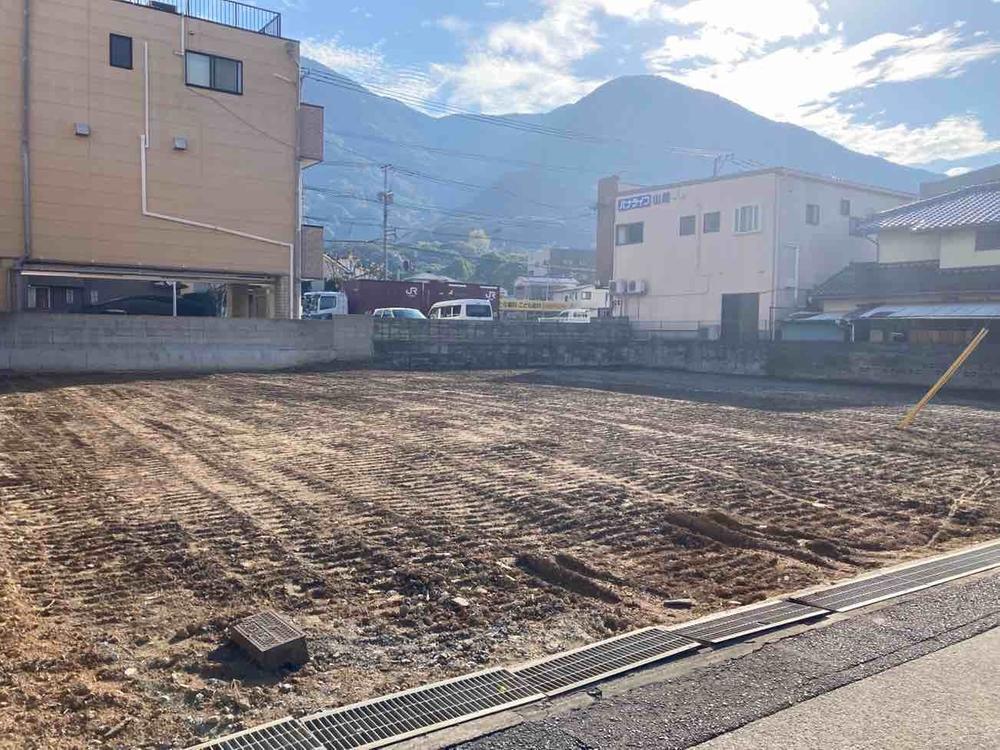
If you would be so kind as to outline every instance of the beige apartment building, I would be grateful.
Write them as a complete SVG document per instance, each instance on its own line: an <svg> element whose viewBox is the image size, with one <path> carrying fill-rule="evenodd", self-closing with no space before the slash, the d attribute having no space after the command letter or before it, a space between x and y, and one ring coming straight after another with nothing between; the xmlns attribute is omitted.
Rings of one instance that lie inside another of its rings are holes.
<svg viewBox="0 0 1000 750"><path fill-rule="evenodd" d="M0 0L0 245L0 310L61 309L80 279L159 282L167 290L176 282L192 289L206 286L223 291L228 316L296 317L299 279L322 277L322 229L300 229L300 170L323 159L323 109L300 104L299 44L281 37L281 14L224 0Z"/></svg>
<svg viewBox="0 0 1000 750"><path fill-rule="evenodd" d="M775 329L776 323L804 305L809 290L852 261L875 260L876 245L855 231L862 218L911 200L913 195L786 169L774 168L697 181L682 182L653 187L624 187L614 177L600 181L597 250L598 277L610 279L615 314L676 331L711 338L756 338Z"/></svg>

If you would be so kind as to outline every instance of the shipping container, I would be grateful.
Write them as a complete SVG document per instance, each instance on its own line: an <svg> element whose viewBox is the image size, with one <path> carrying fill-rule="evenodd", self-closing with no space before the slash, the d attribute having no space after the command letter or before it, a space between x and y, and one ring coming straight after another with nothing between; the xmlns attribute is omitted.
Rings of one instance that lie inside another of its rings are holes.
<svg viewBox="0 0 1000 750"><path fill-rule="evenodd" d="M353 280L342 283L342 289L347 295L350 314L369 314L377 308L394 307L406 307L418 309L426 315L434 303L451 299L484 299L489 300L494 310L494 315L498 317L500 293L499 287L495 286L466 283L434 281L405 281Z"/></svg>

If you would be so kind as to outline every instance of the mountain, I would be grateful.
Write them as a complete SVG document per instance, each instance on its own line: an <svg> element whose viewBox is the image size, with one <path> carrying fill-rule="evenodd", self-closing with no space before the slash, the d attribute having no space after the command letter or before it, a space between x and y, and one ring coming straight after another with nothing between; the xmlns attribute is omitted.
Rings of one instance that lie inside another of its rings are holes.
<svg viewBox="0 0 1000 750"><path fill-rule="evenodd" d="M374 95L352 81L309 60L307 67L321 71L322 81L307 76L304 83L305 100L326 106L326 163L306 172L306 214L329 227L328 236L341 240L366 240L380 237L382 173L379 164L392 164L390 189L396 194L389 224L398 228L399 247L435 242L442 248L441 263L451 260L447 252L481 252L463 241L472 229L485 230L497 250L534 250L549 245L594 247L596 183L600 177L618 173L627 184L657 184L712 175L713 153L730 152L735 158L723 164L723 174L757 166L784 166L874 185L916 192L920 183L936 175L854 152L803 128L769 120L716 95L653 76L624 77L608 82L581 100L543 114L514 114L499 118L453 115L434 118L392 99Z"/></svg>

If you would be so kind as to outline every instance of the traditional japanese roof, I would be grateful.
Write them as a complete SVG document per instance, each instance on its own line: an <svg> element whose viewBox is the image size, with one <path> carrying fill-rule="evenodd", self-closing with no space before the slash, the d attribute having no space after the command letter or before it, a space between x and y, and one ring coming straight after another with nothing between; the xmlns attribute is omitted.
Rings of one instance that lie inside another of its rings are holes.
<svg viewBox="0 0 1000 750"><path fill-rule="evenodd" d="M908 230L919 232L996 224L1000 226L1000 181L971 186L930 198L914 202L875 214L861 224L861 231L868 233L889 230Z"/></svg>
<svg viewBox="0 0 1000 750"><path fill-rule="evenodd" d="M877 301L894 297L941 293L1000 293L1000 266L986 266L963 268L940 268L938 260L892 263L852 263L816 288L812 296L817 299L857 298Z"/></svg>

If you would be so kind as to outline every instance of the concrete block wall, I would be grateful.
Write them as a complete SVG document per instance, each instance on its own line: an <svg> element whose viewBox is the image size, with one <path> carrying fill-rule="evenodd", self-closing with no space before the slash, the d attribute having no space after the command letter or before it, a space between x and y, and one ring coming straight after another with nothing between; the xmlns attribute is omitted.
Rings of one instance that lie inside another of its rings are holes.
<svg viewBox="0 0 1000 750"><path fill-rule="evenodd" d="M374 359L376 366L402 370L502 369L555 366L616 366L626 363L631 330L625 321L596 321L586 325L543 323L535 321L503 321L393 320L375 320L374 339Z"/></svg>
<svg viewBox="0 0 1000 750"><path fill-rule="evenodd" d="M712 341L676 341L634 332L622 321L603 321L580 325L512 321L506 322L377 320L364 316L340 316L331 321L312 321L41 314L0 314L0 369L26 373L47 372L86 373L115 372L207 372L231 370L264 370L352 363L404 370L501 369L549 367L641 367L695 372L930 387L960 353L962 347L894 344L890 345L795 342L734 344ZM957 375L951 387L1000 392L1000 341L987 340Z"/></svg>
<svg viewBox="0 0 1000 750"><path fill-rule="evenodd" d="M946 371L963 350L963 346L931 345L828 344L816 343L801 345L777 343L769 346L767 375L789 379L836 380L865 383L929 387ZM987 339L958 372L948 387L1000 392L1000 342Z"/></svg>
<svg viewBox="0 0 1000 750"><path fill-rule="evenodd" d="M762 342L750 344L728 344L716 341L672 341L656 337L633 341L628 350L628 365L706 373L778 377L787 379L854 382L858 383L930 387L961 353L963 347L897 344L893 345L814 342ZM967 362L952 381L950 387L1000 392L1000 342L985 343Z"/></svg>
<svg viewBox="0 0 1000 750"><path fill-rule="evenodd" d="M769 350L767 345L733 346L714 341L681 341L653 336L633 339L628 349L628 363L635 366L708 373L761 376L770 374L768 370Z"/></svg>
<svg viewBox="0 0 1000 750"><path fill-rule="evenodd" d="M300 321L253 319L177 318L146 316L61 315L51 314L0 314L0 369L26 373L43 372L97 373L102 372L204 372L230 370L262 370L353 362L369 362L372 355L372 320L363 316L344 316L332 321Z"/></svg>

